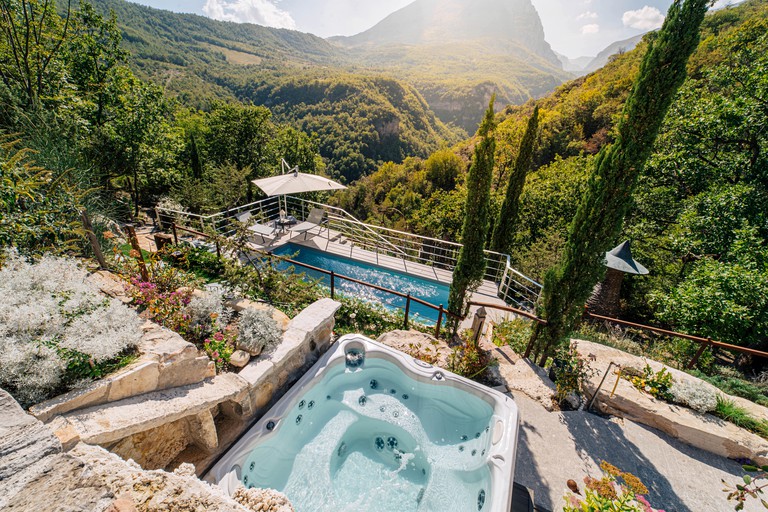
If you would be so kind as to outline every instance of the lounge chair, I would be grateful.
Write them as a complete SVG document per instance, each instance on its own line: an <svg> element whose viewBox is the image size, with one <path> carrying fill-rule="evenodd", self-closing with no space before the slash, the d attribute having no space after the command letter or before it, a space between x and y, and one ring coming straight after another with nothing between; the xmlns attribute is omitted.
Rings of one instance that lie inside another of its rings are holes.
<svg viewBox="0 0 768 512"><path fill-rule="evenodd" d="M311 209L306 221L300 223L292 226L288 229L293 233L304 233L306 240L307 232L316 227L318 227L327 222L324 209L319 208Z"/></svg>
<svg viewBox="0 0 768 512"><path fill-rule="evenodd" d="M276 227L257 223L253 224L248 226L248 230L253 232L261 237L262 243L266 243L266 237L274 237L276 234ZM245 224L252 218L251 212L245 212L234 216L238 221Z"/></svg>

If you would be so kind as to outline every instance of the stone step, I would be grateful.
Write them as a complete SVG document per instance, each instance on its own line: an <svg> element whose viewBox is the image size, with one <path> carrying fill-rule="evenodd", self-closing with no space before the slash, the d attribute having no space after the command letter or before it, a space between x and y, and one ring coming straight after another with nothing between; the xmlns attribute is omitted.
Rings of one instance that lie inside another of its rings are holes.
<svg viewBox="0 0 768 512"><path fill-rule="evenodd" d="M157 324L147 321L142 328L144 333L138 343L138 349L141 355L136 362L103 379L92 382L81 388L58 396L29 408L30 412L41 421L48 422L54 417L76 410L116 401L150 392L197 383L216 374L214 364L191 343L187 342L176 333Z"/></svg>
<svg viewBox="0 0 768 512"><path fill-rule="evenodd" d="M143 432L185 418L195 418L205 414L225 402L232 401L237 403L248 396L248 383L243 379L234 373L225 373L200 383L153 392L68 413L63 416L66 421L77 433L82 441L93 444L107 445L137 433Z"/></svg>

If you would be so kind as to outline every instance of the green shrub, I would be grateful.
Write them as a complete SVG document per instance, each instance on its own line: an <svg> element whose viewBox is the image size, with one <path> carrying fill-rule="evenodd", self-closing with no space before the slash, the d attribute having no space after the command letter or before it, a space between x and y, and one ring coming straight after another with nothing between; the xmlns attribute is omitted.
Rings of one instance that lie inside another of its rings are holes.
<svg viewBox="0 0 768 512"><path fill-rule="evenodd" d="M674 380L672 376L666 368L662 368L659 372L654 372L650 365L646 364L640 375L634 375L625 373L622 375L630 381L637 389L645 392L656 398L669 402L673 402L674 398L670 391L672 387Z"/></svg>
<svg viewBox="0 0 768 512"><path fill-rule="evenodd" d="M336 299L342 304L336 315L335 332L339 335L351 333L360 333L375 338L384 333L402 328L404 317L402 313L395 313L378 304L360 299L337 295Z"/></svg>
<svg viewBox="0 0 768 512"><path fill-rule="evenodd" d="M276 322L268 312L263 310L246 309L241 312L240 320L238 326L239 335L237 347L252 354L258 354L265 350L269 350L277 346L282 341L282 332Z"/></svg>
<svg viewBox="0 0 768 512"><path fill-rule="evenodd" d="M507 344L518 354L524 353L531 336L531 320L519 319L509 320L502 322L495 326L493 333L493 341L495 345L500 346Z"/></svg>
<svg viewBox="0 0 768 512"><path fill-rule="evenodd" d="M479 348L471 339L471 333L465 333L462 335L463 343L454 348L448 359L447 369L452 372L467 378L483 382L488 368L497 364L496 359L490 357L489 353Z"/></svg>
<svg viewBox="0 0 768 512"><path fill-rule="evenodd" d="M566 405L566 400L569 395L574 394L580 397L583 395L584 387L585 382L593 372L587 360L580 355L577 349L577 342L573 342L566 348L560 348L555 357L554 367L556 379L555 378L556 390L555 399L561 407Z"/></svg>

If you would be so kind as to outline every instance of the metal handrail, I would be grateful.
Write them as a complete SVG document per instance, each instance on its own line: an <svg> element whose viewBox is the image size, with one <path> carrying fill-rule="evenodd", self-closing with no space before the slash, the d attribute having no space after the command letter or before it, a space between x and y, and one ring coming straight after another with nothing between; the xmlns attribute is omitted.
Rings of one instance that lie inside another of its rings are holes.
<svg viewBox="0 0 768 512"><path fill-rule="evenodd" d="M355 247L374 253L378 264L380 254L400 259L407 273L409 262L421 264L431 267L436 280L440 280L437 270L441 269L452 272L456 265L462 244L364 223L342 208L292 196L286 196L285 201L287 212L304 221L310 207L320 207L329 213L327 227L350 241L350 258ZM509 304L513 304L521 308L531 310L541 293L542 285L511 267L509 255L492 251L484 250L487 263L484 278L498 285L498 296ZM155 208L159 224L174 222L188 222L205 230L207 225L220 235L230 236L234 229L226 222L238 213L247 211L268 222L277 218L281 208L277 197L271 197L210 215L202 215L161 208Z"/></svg>

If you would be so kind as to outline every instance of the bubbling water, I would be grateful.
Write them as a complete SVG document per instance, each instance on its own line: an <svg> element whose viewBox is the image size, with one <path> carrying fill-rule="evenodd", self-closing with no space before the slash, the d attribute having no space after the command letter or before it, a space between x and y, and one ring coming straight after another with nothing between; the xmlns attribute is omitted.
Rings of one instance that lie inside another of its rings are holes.
<svg viewBox="0 0 768 512"><path fill-rule="evenodd" d="M297 512L364 511L371 512L464 512L484 509L490 487L490 470L484 456L490 440L487 428L492 412L490 406L465 392L450 388L435 390L434 386L422 388L402 374L367 369L350 372L348 359L346 369L325 379L314 389L307 392L280 423L279 428L252 451L243 467L242 481L249 486L276 488L288 496Z"/></svg>

